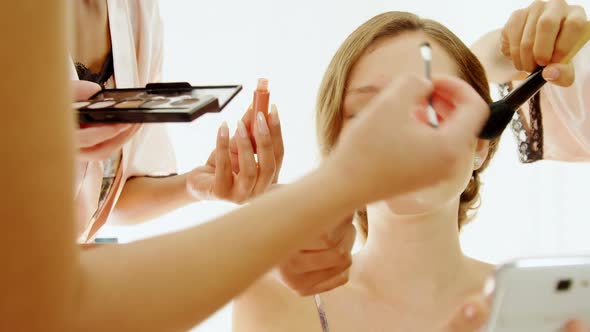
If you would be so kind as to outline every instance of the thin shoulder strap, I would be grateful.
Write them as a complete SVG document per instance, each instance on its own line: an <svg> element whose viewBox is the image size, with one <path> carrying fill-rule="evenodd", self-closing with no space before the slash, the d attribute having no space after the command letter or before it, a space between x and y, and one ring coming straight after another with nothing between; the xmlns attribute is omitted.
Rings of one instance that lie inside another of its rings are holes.
<svg viewBox="0 0 590 332"><path fill-rule="evenodd" d="M316 306L319 316L323 332L329 332L329 327L327 317L321 301L320 295L315 295L314 297Z"/></svg>

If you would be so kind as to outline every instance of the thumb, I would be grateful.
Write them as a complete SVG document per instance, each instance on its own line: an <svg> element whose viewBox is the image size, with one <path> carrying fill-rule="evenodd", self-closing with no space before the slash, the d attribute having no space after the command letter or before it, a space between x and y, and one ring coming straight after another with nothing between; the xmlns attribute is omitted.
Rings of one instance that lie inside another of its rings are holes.
<svg viewBox="0 0 590 332"><path fill-rule="evenodd" d="M444 77L435 80L434 84L437 97L444 99L450 104L454 106L452 113L448 115L448 119L441 124L441 129L448 132L452 135L467 135L471 138L475 138L478 135L489 116L489 106L477 92L467 83L461 79L450 77Z"/></svg>
<svg viewBox="0 0 590 332"><path fill-rule="evenodd" d="M475 297L468 301L457 311L443 330L445 332L476 332L482 327L487 320L489 312L488 311L488 306L486 300L482 297Z"/></svg>
<svg viewBox="0 0 590 332"><path fill-rule="evenodd" d="M557 64L551 64L544 68L542 75L545 80L559 86L566 87L572 85L575 79L575 73L573 63L565 64L555 63Z"/></svg>
<svg viewBox="0 0 590 332"><path fill-rule="evenodd" d="M83 101L88 99L95 94L101 90L101 86L93 82L83 81L72 81L73 92L74 100L77 101Z"/></svg>

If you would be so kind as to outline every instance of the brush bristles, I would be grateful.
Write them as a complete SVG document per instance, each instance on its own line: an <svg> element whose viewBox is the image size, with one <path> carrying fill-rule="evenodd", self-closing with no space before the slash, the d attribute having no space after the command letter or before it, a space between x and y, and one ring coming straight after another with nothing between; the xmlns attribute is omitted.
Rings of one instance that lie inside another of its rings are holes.
<svg viewBox="0 0 590 332"><path fill-rule="evenodd" d="M421 43L420 50L422 58L426 61L431 61L432 59L432 53L430 45L428 42Z"/></svg>

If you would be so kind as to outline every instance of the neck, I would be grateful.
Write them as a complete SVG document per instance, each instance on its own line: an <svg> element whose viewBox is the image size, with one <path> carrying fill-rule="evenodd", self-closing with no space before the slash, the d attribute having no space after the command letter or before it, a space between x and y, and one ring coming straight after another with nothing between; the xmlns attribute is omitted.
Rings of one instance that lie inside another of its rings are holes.
<svg viewBox="0 0 590 332"><path fill-rule="evenodd" d="M359 282L361 286L381 297L394 298L407 297L411 298L417 296L416 292L424 292L423 296L440 296L442 292L448 292L450 285L457 285L460 277L466 274L468 260L463 254L460 247L458 229L458 200L427 214L407 216L395 215L384 202L368 207L369 233L365 246L356 258L356 267L351 274L351 279Z"/></svg>

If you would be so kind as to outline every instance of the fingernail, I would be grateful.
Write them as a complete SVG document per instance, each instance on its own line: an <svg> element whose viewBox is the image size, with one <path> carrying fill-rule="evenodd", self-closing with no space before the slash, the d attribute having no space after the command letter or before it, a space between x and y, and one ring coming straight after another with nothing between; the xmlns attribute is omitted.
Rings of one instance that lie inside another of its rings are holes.
<svg viewBox="0 0 590 332"><path fill-rule="evenodd" d="M280 120L277 107L273 104L271 107L270 117L271 119L271 124L274 126L276 126L280 124Z"/></svg>
<svg viewBox="0 0 590 332"><path fill-rule="evenodd" d="M557 68L553 67L548 67L550 68L546 68L543 73L543 77L547 80L552 81L558 79L560 75L560 71Z"/></svg>
<svg viewBox="0 0 590 332"><path fill-rule="evenodd" d="M229 129L228 125L226 121L224 121L219 129L219 136L223 138L229 137Z"/></svg>
<svg viewBox="0 0 590 332"><path fill-rule="evenodd" d="M538 60L537 63L538 65L543 67L547 66L548 63L546 61L542 60Z"/></svg>
<svg viewBox="0 0 590 332"><path fill-rule="evenodd" d="M240 137L244 138L248 138L248 133L246 128L242 120L239 120L238 122L238 126L237 131Z"/></svg>
<svg viewBox="0 0 590 332"><path fill-rule="evenodd" d="M474 305L470 304L464 307L463 312L464 317L468 320L472 320L475 318L476 314L476 309Z"/></svg>
<svg viewBox="0 0 590 332"><path fill-rule="evenodd" d="M258 122L257 128L260 134L264 135L265 136L270 134L268 126L266 122L266 119L263 113L262 112L258 112L257 115L257 124Z"/></svg>

